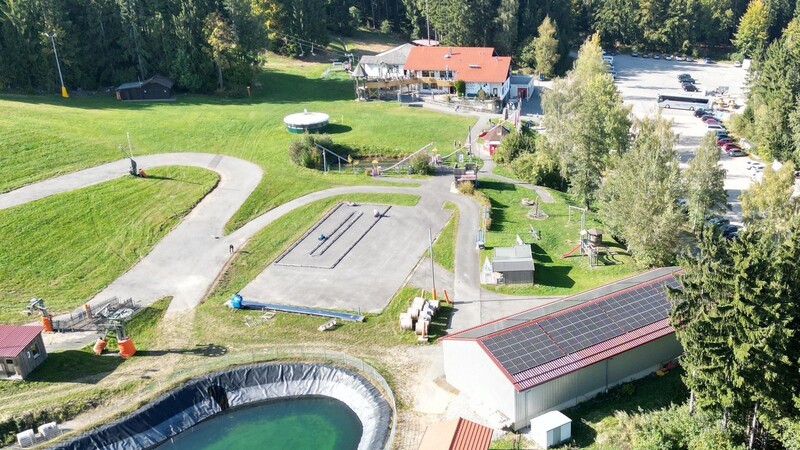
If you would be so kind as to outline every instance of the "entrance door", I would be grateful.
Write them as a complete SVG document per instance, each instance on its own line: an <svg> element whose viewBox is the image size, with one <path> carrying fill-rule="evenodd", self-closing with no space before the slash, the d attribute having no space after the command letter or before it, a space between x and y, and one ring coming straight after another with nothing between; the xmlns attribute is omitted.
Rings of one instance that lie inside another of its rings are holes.
<svg viewBox="0 0 800 450"><path fill-rule="evenodd" d="M527 100L527 88L518 88L517 92L517 96L518 98Z"/></svg>
<svg viewBox="0 0 800 450"><path fill-rule="evenodd" d="M5 359L5 368L6 376L10 377L16 375L16 368L13 359Z"/></svg>

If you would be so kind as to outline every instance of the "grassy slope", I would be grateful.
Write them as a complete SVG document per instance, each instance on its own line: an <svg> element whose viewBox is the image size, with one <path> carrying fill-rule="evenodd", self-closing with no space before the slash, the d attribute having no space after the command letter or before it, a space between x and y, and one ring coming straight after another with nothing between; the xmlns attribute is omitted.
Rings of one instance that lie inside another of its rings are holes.
<svg viewBox="0 0 800 450"><path fill-rule="evenodd" d="M541 204L540 208L550 216L543 220L530 220L526 215L530 207L521 205L520 200L525 197L532 198L536 195L530 190L519 186L486 179L481 181L480 191L489 197L492 203L492 225L486 237L486 250L481 252L481 261L491 256L493 247L514 245L516 234L531 245L536 266L535 275L536 285L484 286L499 292L520 295L565 295L578 292L607 283L636 272L636 268L630 256L617 254L615 264L603 265L590 268L586 257L581 257L578 252L573 256L562 260L561 255L573 248L579 241L580 216L568 222L568 199L562 192L549 191L557 202L550 204ZM618 253L625 250L606 234L604 238L604 245ZM587 217L586 228L602 228L595 215L590 213ZM532 240L528 226L540 231L541 240Z"/></svg>
<svg viewBox="0 0 800 450"><path fill-rule="evenodd" d="M453 213L445 227L442 229L433 246L434 261L452 273L454 270L455 256L459 217L459 211L457 206L450 202L446 202L443 208L453 210Z"/></svg>
<svg viewBox="0 0 800 450"><path fill-rule="evenodd" d="M21 313L30 297L42 297L52 313L64 312L80 305L131 267L168 233L217 182L217 174L207 170L189 167L165 167L149 170L149 174L163 179L126 177L71 192L56 195L16 207L0 211L0 286L0 323L24 323L33 320Z"/></svg>
<svg viewBox="0 0 800 450"><path fill-rule="evenodd" d="M401 288L381 314L368 314L365 323L346 323L331 332L320 334L316 328L327 320L323 318L281 313L263 325L256 332L244 325L244 318L249 315L255 317L262 313L255 311L233 311L222 305L230 296L241 289L256 276L286 247L298 238L333 205L345 199L345 195L318 201L288 214L256 234L236 257L207 300L197 310L195 333L197 342L212 342L222 336L229 342L240 344L302 342L307 345L315 343L325 344L334 339L338 345L392 345L416 342L413 333L401 331L397 322L398 314L406 310L414 296L419 294L419 289ZM355 201L407 205L415 204L419 197L404 194L358 195L347 195L346 199ZM445 330L441 328L433 333L440 334ZM447 311L438 316L446 319Z"/></svg>
<svg viewBox="0 0 800 450"><path fill-rule="evenodd" d="M333 177L291 166L287 153L288 144L297 137L286 132L282 117L304 110L327 112L336 123L330 127L335 142L364 147L375 147L407 154L431 142L448 149L454 139L461 138L472 119L399 106L390 102L355 103L352 82L339 76L324 80L320 78L327 65L290 61L274 55L259 79L263 87L254 88L252 98L231 100L205 96L181 95L175 103L120 103L108 97L58 99L50 97L9 96L0 99L0 193L24 184L121 158L117 145L125 142L125 132L131 132L135 154L191 151L221 153L250 160L264 167L267 175L254 193L229 224L229 228L236 228L255 216L292 198L336 184L370 183L370 179L362 175Z"/></svg>

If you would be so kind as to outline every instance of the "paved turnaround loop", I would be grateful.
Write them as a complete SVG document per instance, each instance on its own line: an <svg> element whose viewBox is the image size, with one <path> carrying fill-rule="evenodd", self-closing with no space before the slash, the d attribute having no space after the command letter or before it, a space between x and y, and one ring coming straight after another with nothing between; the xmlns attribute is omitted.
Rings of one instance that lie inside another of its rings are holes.
<svg viewBox="0 0 800 450"><path fill-rule="evenodd" d="M192 309L200 303L230 257L228 249L232 243L238 250L254 234L288 212L318 200L336 195L355 193L402 193L419 195L422 199L419 206L442 208L444 201L451 201L460 208L455 267L454 296L457 312L453 317L450 329L463 329L480 323L480 304L479 263L475 247L475 240L479 217L479 208L476 202L466 196L450 193L451 176L438 176L421 181L421 188L386 186L354 186L340 187L314 192L290 201L268 211L227 236L223 235L224 225L242 205L261 181L263 170L256 164L233 157L202 153L168 153L136 157L137 163L143 168L169 165L202 167L219 173L221 182L184 219L143 258L128 271L96 295L88 303L93 304L110 297L131 298L143 305L148 305L165 296L174 296L167 313L178 313ZM5 209L59 193L74 190L127 175L129 164L127 158L117 161L40 182L0 195L0 209Z"/></svg>

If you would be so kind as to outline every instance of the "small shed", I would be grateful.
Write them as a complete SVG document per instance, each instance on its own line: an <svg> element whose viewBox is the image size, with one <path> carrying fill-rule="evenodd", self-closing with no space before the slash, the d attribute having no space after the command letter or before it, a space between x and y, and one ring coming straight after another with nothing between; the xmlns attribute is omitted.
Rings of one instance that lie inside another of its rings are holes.
<svg viewBox="0 0 800 450"><path fill-rule="evenodd" d="M510 95L511 99L515 99L528 100L534 92L534 82L532 76L515 74L510 76Z"/></svg>
<svg viewBox="0 0 800 450"><path fill-rule="evenodd" d="M467 182L471 183L475 187L478 183L477 175L478 173L477 164L471 163L466 163L463 167L455 166L453 170L454 178L455 182L457 185L463 182Z"/></svg>
<svg viewBox="0 0 800 450"><path fill-rule="evenodd" d="M496 279L498 284L534 284L534 272L535 268L530 245L526 244L518 245L510 247L496 247L491 262L493 272L501 274Z"/></svg>
<svg viewBox="0 0 800 450"><path fill-rule="evenodd" d="M484 151L488 152L490 156L493 155L496 149L500 146L501 142L505 137L511 133L511 130L507 128L502 124L498 124L492 128L482 137L484 141Z"/></svg>
<svg viewBox="0 0 800 450"><path fill-rule="evenodd" d="M531 419L530 437L538 445L544 449L557 445L571 438L571 419L565 415L558 411L552 411Z"/></svg>
<svg viewBox="0 0 800 450"><path fill-rule="evenodd" d="M449 450L454 449L487 450L490 444L493 430L488 427L463 418L459 418L448 421L436 423L428 426L419 445L418 450Z"/></svg>
<svg viewBox="0 0 800 450"><path fill-rule="evenodd" d="M159 75L155 75L144 81L131 82L120 85L116 90L116 94L117 100L125 101L144 100L170 100L174 99L174 94L173 90L174 82L169 78Z"/></svg>
<svg viewBox="0 0 800 450"><path fill-rule="evenodd" d="M48 357L41 334L44 328L40 326L30 326L0 325L0 379L14 379L23 380Z"/></svg>

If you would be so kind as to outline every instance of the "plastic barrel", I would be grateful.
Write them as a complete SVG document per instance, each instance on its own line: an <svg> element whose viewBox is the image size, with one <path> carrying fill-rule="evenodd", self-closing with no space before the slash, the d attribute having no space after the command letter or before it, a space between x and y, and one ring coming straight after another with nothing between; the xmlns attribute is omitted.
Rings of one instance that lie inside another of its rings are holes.
<svg viewBox="0 0 800 450"><path fill-rule="evenodd" d="M52 321L51 317L46 316L42 316L41 319L41 323L44 329L44 331L49 332L53 332L53 328Z"/></svg>
<svg viewBox="0 0 800 450"><path fill-rule="evenodd" d="M243 300L242 296L237 293L232 296L231 301L231 307L235 309L241 309Z"/></svg>
<svg viewBox="0 0 800 450"><path fill-rule="evenodd" d="M93 352L97 355L101 355L107 344L107 341L102 338L98 338L93 348Z"/></svg>
<svg viewBox="0 0 800 450"><path fill-rule="evenodd" d="M128 358L134 355L136 352L135 344L131 338L129 338L118 341L118 345L120 352L120 356L123 358Z"/></svg>

